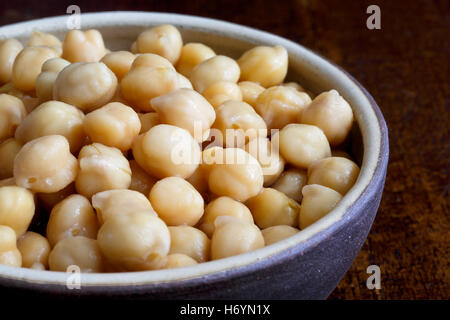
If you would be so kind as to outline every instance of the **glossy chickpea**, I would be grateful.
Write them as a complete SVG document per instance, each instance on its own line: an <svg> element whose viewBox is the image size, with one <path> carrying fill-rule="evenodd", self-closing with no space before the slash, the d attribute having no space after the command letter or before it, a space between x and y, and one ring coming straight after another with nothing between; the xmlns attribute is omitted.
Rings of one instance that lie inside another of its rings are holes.
<svg viewBox="0 0 450 320"><path fill-rule="evenodd" d="M115 189L127 189L131 182L131 171L128 160L124 157L120 150L112 147L108 147L98 143L84 146L81 150L78 157L79 171L75 181L76 190L81 194L88 198L97 193L103 191Z"/></svg>
<svg viewBox="0 0 450 320"><path fill-rule="evenodd" d="M295 168L289 168L280 175L280 176L271 187L285 194L290 198L300 203L302 199L302 188L306 185L307 181L307 174L306 170Z"/></svg>
<svg viewBox="0 0 450 320"><path fill-rule="evenodd" d="M22 258L22 267L35 269L40 270L46 270L48 267L48 258L51 248L49 243L47 239L41 235L37 233L28 231L18 239L17 246L21 254Z"/></svg>
<svg viewBox="0 0 450 320"><path fill-rule="evenodd" d="M210 252L210 240L203 231L193 227L189 226L169 226L169 230L171 237L171 242L169 254L185 254L199 263L208 261Z"/></svg>
<svg viewBox="0 0 450 320"><path fill-rule="evenodd" d="M15 133L16 129L26 116L27 113L23 103L20 99L8 94L0 94L0 141L6 138L12 137Z"/></svg>
<svg viewBox="0 0 450 320"><path fill-rule="evenodd" d="M123 77L127 74L130 69L133 62L136 57L134 54L128 51L115 51L117 52L112 52L105 55L101 60L110 70L114 73L118 80L120 82Z"/></svg>
<svg viewBox="0 0 450 320"><path fill-rule="evenodd" d="M24 234L28 228L35 213L35 208L34 197L32 193L26 189L15 186L4 186L0 188L0 225L4 225L8 226L14 230L17 236L17 238Z"/></svg>
<svg viewBox="0 0 450 320"><path fill-rule="evenodd" d="M170 269L177 268L186 267L198 264L198 262L190 257L184 254L174 253L176 254L169 254L166 259L166 261L163 267L163 269Z"/></svg>
<svg viewBox="0 0 450 320"><path fill-rule="evenodd" d="M28 44L28 46L40 46L57 47L61 47L62 45L61 41L55 36L49 33L42 32L38 31L34 31L31 35Z"/></svg>
<svg viewBox="0 0 450 320"><path fill-rule="evenodd" d="M167 59L173 64L177 62L180 56L183 44L181 35L177 28L172 25L159 25L161 26L154 27L141 33L136 40L137 48L140 53L152 53L157 54Z"/></svg>
<svg viewBox="0 0 450 320"><path fill-rule="evenodd" d="M22 263L22 259L21 254L16 245L16 235L13 229L9 227L4 225L0 225L0 265L6 265L16 267L21 267Z"/></svg>
<svg viewBox="0 0 450 320"><path fill-rule="evenodd" d="M14 161L15 157L21 149L22 145L16 138L10 138L0 143L0 179L4 179L8 178L13 177L13 171Z"/></svg>
<svg viewBox="0 0 450 320"><path fill-rule="evenodd" d="M260 85L256 82L248 81L242 81L238 83L238 85L242 94L242 100L252 106L255 106L258 96L266 89Z"/></svg>
<svg viewBox="0 0 450 320"><path fill-rule="evenodd" d="M232 82L222 81L214 83L206 88L202 93L205 98L209 101L214 108L216 108L228 100L241 101L243 100L242 93L240 87L236 83Z"/></svg>
<svg viewBox="0 0 450 320"><path fill-rule="evenodd" d="M238 59L238 63L241 70L241 81L253 81L258 83L264 87L270 87L282 83L287 73L288 65L288 54L285 48L281 46L267 47L269 46L257 46L247 51Z"/></svg>
<svg viewBox="0 0 450 320"><path fill-rule="evenodd" d="M264 238L265 245L267 246L271 244L275 243L290 237L298 233L299 229L286 225L278 225L276 226L272 226L262 230L262 234Z"/></svg>
<svg viewBox="0 0 450 320"><path fill-rule="evenodd" d="M206 60L215 56L215 52L207 46L201 43L187 43L182 47L179 59L176 65L177 71L183 75L189 78L191 75L192 71L197 65Z"/></svg>
<svg viewBox="0 0 450 320"><path fill-rule="evenodd" d="M51 212L54 206L71 195L76 193L74 181L68 185L68 186L61 190L53 193L37 193L37 197L39 201L39 205L41 205L46 211Z"/></svg>
<svg viewBox="0 0 450 320"><path fill-rule="evenodd" d="M148 174L145 170L141 168L135 160L130 160L130 167L132 172L131 183L129 189L137 191L147 196L153 186L158 180L152 176Z"/></svg>
<svg viewBox="0 0 450 320"><path fill-rule="evenodd" d="M12 75L13 65L16 57L22 51L23 45L16 39L13 38L0 41L0 84L7 83L12 79Z"/></svg>
<svg viewBox="0 0 450 320"><path fill-rule="evenodd" d="M66 67L71 64L67 60L60 58L53 58L46 61L42 66L41 72L36 79L35 86L36 91L36 95L39 99L40 102L48 101L53 99L53 87L59 73Z"/></svg>
<svg viewBox="0 0 450 320"><path fill-rule="evenodd" d="M139 133L141 134L146 132L156 125L160 124L159 115L155 112L150 112L146 113L139 113L138 116L141 123L141 129Z"/></svg>
<svg viewBox="0 0 450 320"><path fill-rule="evenodd" d="M104 46L103 38L101 34L98 30L92 29L87 31L75 30L69 30L66 34L62 45L63 51L62 57L67 60L73 63L76 62L97 62L106 54L106 50Z"/></svg>

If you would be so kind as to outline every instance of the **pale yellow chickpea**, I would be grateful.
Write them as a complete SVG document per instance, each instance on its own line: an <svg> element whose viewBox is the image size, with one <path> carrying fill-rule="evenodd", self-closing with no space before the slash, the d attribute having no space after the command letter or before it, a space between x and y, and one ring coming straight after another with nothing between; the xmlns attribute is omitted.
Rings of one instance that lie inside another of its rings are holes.
<svg viewBox="0 0 450 320"><path fill-rule="evenodd" d="M97 240L88 238L81 236L77 236L75 237L65 238L57 243L50 253L48 260L50 270L66 272L70 266L77 266L82 273L99 273L104 271L104 264L102 254Z"/></svg>
<svg viewBox="0 0 450 320"><path fill-rule="evenodd" d="M215 108L216 108L225 102L229 100L242 101L243 99L240 87L236 83L232 82L223 81L219 81L209 86L204 90L202 94L211 104Z"/></svg>
<svg viewBox="0 0 450 320"><path fill-rule="evenodd" d="M0 179L4 179L8 178L13 177L13 171L14 161L15 157L20 150L23 144L14 138L10 138L0 143Z"/></svg>
<svg viewBox="0 0 450 320"><path fill-rule="evenodd" d="M98 242L104 256L113 267L122 271L133 271L157 269L162 267L169 252L170 246L170 233L165 223L159 218L146 212L132 212L126 215L113 215L103 224L98 233Z"/></svg>
<svg viewBox="0 0 450 320"><path fill-rule="evenodd" d="M85 117L82 111L75 107L66 103L52 100L45 102L40 105L29 114L25 118L18 127L15 133L15 137L22 143L26 143L42 136L55 135L60 135L65 137L69 143L71 152L74 153L78 152L86 139L86 135L83 129L83 121Z"/></svg>
<svg viewBox="0 0 450 320"><path fill-rule="evenodd" d="M133 62L136 57L134 54L128 51L115 51L117 52L112 52L105 55L101 60L111 71L113 71L119 82L127 74L130 69Z"/></svg>
<svg viewBox="0 0 450 320"><path fill-rule="evenodd" d="M31 35L27 46L40 46L57 47L61 47L62 45L61 41L55 36L49 33L42 32L38 31L34 31Z"/></svg>
<svg viewBox="0 0 450 320"><path fill-rule="evenodd" d="M164 178L170 176L178 176L184 178L191 176L197 168L200 162L201 156L201 151L199 145L190 134L187 130L171 125L162 124L153 127L147 132L139 136L134 140L132 148L134 157L137 162L146 172L155 177L160 178Z"/></svg>
<svg viewBox="0 0 450 320"><path fill-rule="evenodd" d="M120 150L116 148L106 146L99 143L93 143L82 148L78 156L79 170L78 176L76 177L75 184L77 192L89 198L96 193L103 191L115 189L127 189L131 182L131 171L128 160L124 157Z"/></svg>
<svg viewBox="0 0 450 320"><path fill-rule="evenodd" d="M200 165L199 165L192 175L188 178L185 180L187 181L205 198L206 198L208 191L208 180L207 173L204 167Z"/></svg>
<svg viewBox="0 0 450 320"><path fill-rule="evenodd" d="M160 124L159 115L155 112L149 112L147 113L138 113L138 116L140 120L141 124L141 129L139 133L141 134L146 132L156 125Z"/></svg>
<svg viewBox="0 0 450 320"><path fill-rule="evenodd" d="M89 112L102 106L109 102L113 97L116 91L117 85L117 79L113 72L103 63L99 62L93 62L89 63L73 63L62 70L58 75L54 84L53 91L53 99L61 101L73 105L85 112Z"/></svg>
<svg viewBox="0 0 450 320"><path fill-rule="evenodd" d="M180 56L183 44L181 35L177 28L172 25L160 25L144 31L138 37L136 41L138 51L141 53L152 53L157 54L169 60L172 64L176 64Z"/></svg>
<svg viewBox="0 0 450 320"><path fill-rule="evenodd" d="M61 190L53 193L37 193L37 197L39 201L39 205L40 205L46 210L50 213L53 208L53 207L57 205L57 204L71 195L76 193L74 181L68 185L68 186Z"/></svg>
<svg viewBox="0 0 450 320"><path fill-rule="evenodd" d="M297 122L298 117L301 115L302 111L311 101L310 97L305 92L300 92L293 88L284 86L276 86L264 90L258 97L255 103L254 107L257 113L263 118L267 125L268 129L281 129L288 124Z"/></svg>
<svg viewBox="0 0 450 320"><path fill-rule="evenodd" d="M32 193L26 189L15 186L4 186L0 188L0 225L7 225L15 231L17 238L24 234L27 230L31 222L35 212L35 206L34 197Z"/></svg>
<svg viewBox="0 0 450 320"><path fill-rule="evenodd" d="M242 100L252 106L255 106L258 96L266 89L257 83L250 81L242 81L238 83L238 85L242 94Z"/></svg>
<svg viewBox="0 0 450 320"><path fill-rule="evenodd" d="M210 252L210 240L204 232L196 228L189 226L169 226L169 230L171 237L171 242L169 254L184 254L190 257L199 263L208 261Z"/></svg>
<svg viewBox="0 0 450 320"><path fill-rule="evenodd" d="M157 182L152 188L149 195L150 202L160 218L168 225L171 226L187 225L192 226L196 225L202 216L204 211L204 200L200 193L187 181L179 177L167 177Z"/></svg>
<svg viewBox="0 0 450 320"><path fill-rule="evenodd" d="M15 59L20 52L23 48L23 45L16 39L13 38L0 41L0 84L9 82L12 78L12 72L13 66Z"/></svg>
<svg viewBox="0 0 450 320"><path fill-rule="evenodd" d="M280 176L271 187L285 194L290 198L300 203L302 199L302 188L306 185L307 179L307 174L306 170L302 169L294 168L289 168L280 175Z"/></svg>
<svg viewBox="0 0 450 320"><path fill-rule="evenodd" d="M54 84L60 71L61 71L71 63L66 60L61 58L53 58L46 61L42 66L41 72L36 79L35 85L36 95L38 97L40 102L48 101L53 99L53 90Z"/></svg>
<svg viewBox="0 0 450 320"><path fill-rule="evenodd" d="M23 91L33 91L35 88L35 83L36 79L41 72L41 68L45 61L52 58L59 57L58 51L53 48L41 46L31 46L23 49L17 56L14 62L12 73L12 80L16 88Z"/></svg>
<svg viewBox="0 0 450 320"><path fill-rule="evenodd" d="M20 251L22 258L22 267L35 269L40 270L46 270L48 267L48 258L51 248L49 243L47 239L41 235L37 233L28 231L18 239L17 244L18 250Z"/></svg>
<svg viewBox="0 0 450 320"><path fill-rule="evenodd" d="M211 259L216 260L252 251L264 247L264 239L260 230L256 225L241 220L234 217L226 216L220 216L215 221L215 230L211 240Z"/></svg>
<svg viewBox="0 0 450 320"><path fill-rule="evenodd" d="M267 246L271 244L275 243L290 237L298 233L300 230L296 228L286 225L279 225L275 226L272 226L262 230L262 234L264 238L265 245Z"/></svg>
<svg viewBox="0 0 450 320"><path fill-rule="evenodd" d="M245 205L240 202L228 197L222 196L224 197L219 197L209 202L205 209L204 215L202 219L199 227L208 237L212 237L215 229L215 221L217 217L224 216L231 216L239 219L250 224L254 223L253 217L249 209Z"/></svg>
<svg viewBox="0 0 450 320"><path fill-rule="evenodd" d="M360 170L358 166L351 160L341 157L328 157L312 164L308 169L308 179L307 184L319 184L333 189L343 195L345 195L357 180Z"/></svg>
<svg viewBox="0 0 450 320"><path fill-rule="evenodd" d="M337 146L343 143L350 131L354 120L352 109L346 100L335 90L330 90L319 95L305 108L299 118L300 122L303 123L317 126L323 130L331 146Z"/></svg>
<svg viewBox="0 0 450 320"><path fill-rule="evenodd" d="M106 51L101 33L98 30L92 29L87 31L75 30L69 30L65 35L62 46L63 50L62 57L67 60L73 63L76 62L98 62L106 53Z"/></svg>
<svg viewBox="0 0 450 320"><path fill-rule="evenodd" d="M210 128L214 122L216 117L214 109L211 105L202 95L191 89L181 88L162 96L157 97L151 100L152 108L157 112L160 123L168 124L185 129L193 136L196 141L201 142L208 138Z"/></svg>
<svg viewBox="0 0 450 320"><path fill-rule="evenodd" d="M190 79L196 91L202 93L206 88L215 83L221 81L226 81L230 82L235 83L239 80L240 72L239 66L235 60L229 57L221 55L217 55L205 60L199 64L193 69L191 74Z"/></svg>
<svg viewBox="0 0 450 320"><path fill-rule="evenodd" d="M183 75L189 78L191 75L192 71L197 65L206 60L215 56L215 52L207 46L201 43L187 43L182 47L180 56L176 66L177 71Z"/></svg>
<svg viewBox="0 0 450 320"><path fill-rule="evenodd" d="M88 113L84 119L83 125L85 133L87 134L92 142L97 142L111 147L115 147L122 151L130 149L134 139L139 133L141 128L141 124L137 113L131 108L119 102L111 102L100 108Z"/></svg>
<svg viewBox="0 0 450 320"><path fill-rule="evenodd" d="M300 209L300 205L295 200L291 199L281 192L272 188L265 188L257 195L247 200L246 204L253 216L256 225L262 229L277 225L288 225L294 227L296 227L298 223L298 216Z"/></svg>
<svg viewBox="0 0 450 320"><path fill-rule="evenodd" d="M215 137L217 142L227 147L242 147L251 140L257 137L266 137L267 133L267 127L264 121L254 110L249 104L241 101L227 101L216 109L216 120L213 125L213 128L219 130L220 134Z"/></svg>
<svg viewBox="0 0 450 320"><path fill-rule="evenodd" d="M52 208L46 230L46 235L51 246L53 247L60 241L66 238L78 236L83 236L88 238L95 239L99 228L96 215L92 206L88 199L81 195L77 194L73 194L63 200Z"/></svg>
<svg viewBox="0 0 450 320"><path fill-rule="evenodd" d="M166 259L166 261L162 269L170 269L177 268L186 267L198 264L198 262L190 257L184 254L174 253L176 254L169 254Z"/></svg>
<svg viewBox="0 0 450 320"><path fill-rule="evenodd" d="M264 186L269 186L275 182L284 170L285 162L284 158L279 154L279 150L274 146L268 138L264 137L258 137L248 142L244 147L245 151L247 151L251 155L258 160L263 170L264 178Z"/></svg>
<svg viewBox="0 0 450 320"><path fill-rule="evenodd" d="M153 186L158 180L152 176L148 174L145 170L141 168L135 160L129 161L132 173L131 182L129 189L132 190L137 191L147 196Z"/></svg>
<svg viewBox="0 0 450 320"><path fill-rule="evenodd" d="M288 53L284 47L278 45L273 47L265 46L257 46L247 51L238 59L238 63L241 70L241 74L240 81L254 81L267 88L282 83L287 73L288 65Z"/></svg>
<svg viewBox="0 0 450 320"><path fill-rule="evenodd" d="M16 129L26 116L27 112L22 101L18 98L14 96L7 94L2 93L0 96L0 141L7 138L14 136Z"/></svg>
<svg viewBox="0 0 450 320"><path fill-rule="evenodd" d="M288 124L271 139L279 139L279 149L281 154L287 162L297 167L306 169L315 161L331 156L331 149L325 135L321 129L315 126L302 124Z"/></svg>
<svg viewBox="0 0 450 320"><path fill-rule="evenodd" d="M4 225L0 225L0 265L6 265L16 267L21 267L22 263L22 259L21 254L17 247L16 242L16 234L13 229L9 227Z"/></svg>

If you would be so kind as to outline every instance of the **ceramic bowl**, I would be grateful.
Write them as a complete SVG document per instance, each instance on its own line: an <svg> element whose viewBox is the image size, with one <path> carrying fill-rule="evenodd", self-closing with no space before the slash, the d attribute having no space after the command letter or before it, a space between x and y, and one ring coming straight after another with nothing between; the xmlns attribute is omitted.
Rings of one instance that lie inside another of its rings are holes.
<svg viewBox="0 0 450 320"><path fill-rule="evenodd" d="M65 273L16 268L0 265L0 286L16 292L63 296L108 296L150 299L281 299L326 299L349 268L367 237L378 208L384 184L388 157L388 133L382 114L371 96L356 80L342 69L301 45L269 33L234 24L211 19L183 15L142 12L102 12L83 14L81 18L81 29L97 28L103 34L107 48L112 50L129 49L131 44L142 30L159 24L172 24L179 28L185 42L201 42L210 46L217 52L237 58L244 51L256 45L283 45L289 53L289 80L296 80L313 92L317 93L335 88L349 102L353 109L356 121L351 137L354 155L362 168L357 182L332 212L296 235L274 244L252 252L187 268L141 272L98 274L81 274L81 288L69 290L66 285L69 275ZM12 37L25 41L33 30L53 33L62 38L67 29L68 16L59 16L0 27L0 39Z"/></svg>

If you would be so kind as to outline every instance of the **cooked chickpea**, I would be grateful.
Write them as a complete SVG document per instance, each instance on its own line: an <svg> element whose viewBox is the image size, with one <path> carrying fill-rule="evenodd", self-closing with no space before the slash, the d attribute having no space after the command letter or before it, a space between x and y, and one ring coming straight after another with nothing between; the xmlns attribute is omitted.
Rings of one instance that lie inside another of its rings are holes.
<svg viewBox="0 0 450 320"><path fill-rule="evenodd" d="M208 191L208 180L207 173L204 167L200 165L189 178L185 179L205 198L206 198Z"/></svg>
<svg viewBox="0 0 450 320"><path fill-rule="evenodd" d="M170 248L170 233L165 223L159 218L146 212L132 212L125 215L113 215L103 224L98 233L98 240L102 253L111 265L118 270L129 271L149 270L161 268L164 264Z"/></svg>
<svg viewBox="0 0 450 320"><path fill-rule="evenodd" d="M208 87L217 82L222 81L226 81L230 82L235 83L239 80L240 72L239 66L235 60L226 56L221 55L217 55L206 60L197 65L192 71L190 79L195 89L196 90L201 93Z"/></svg>
<svg viewBox="0 0 450 320"><path fill-rule="evenodd" d="M341 194L330 188L323 186L315 184L307 185L302 189L303 198L299 216L299 225L302 230L326 215L333 209L342 198Z"/></svg>
<svg viewBox="0 0 450 320"><path fill-rule="evenodd" d="M69 30L66 34L62 44L63 52L62 57L67 60L73 63L76 62L97 62L106 54L106 50L104 46L103 38L101 34L98 30L92 29L87 31L75 30Z"/></svg>
<svg viewBox="0 0 450 320"><path fill-rule="evenodd" d="M28 46L40 46L57 47L61 47L62 45L61 41L58 38L51 34L37 31L34 31L31 35L28 44Z"/></svg>
<svg viewBox="0 0 450 320"><path fill-rule="evenodd" d="M135 160L129 161L131 170L132 171L131 182L129 189L137 191L147 196L153 186L157 181L157 179L148 174L145 170L141 168Z"/></svg>
<svg viewBox="0 0 450 320"><path fill-rule="evenodd" d="M276 137L279 133L279 149L281 154L287 162L292 164L300 168L306 168L315 161L331 156L331 150L325 135L322 130L315 126L300 124L289 124L276 134Z"/></svg>
<svg viewBox="0 0 450 320"><path fill-rule="evenodd" d="M14 96L7 94L0 94L0 141L6 138L12 137L15 133L16 129L26 116L27 114L26 110L22 101Z"/></svg>
<svg viewBox="0 0 450 320"><path fill-rule="evenodd" d="M173 64L177 62L180 56L183 44L180 32L172 25L159 25L161 26L154 27L141 33L138 37L136 42L138 51L141 53L152 53L157 54L167 59Z"/></svg>
<svg viewBox="0 0 450 320"><path fill-rule="evenodd" d="M210 240L203 231L193 227L189 226L170 226L169 230L171 237L171 242L169 254L185 254L199 263L208 261L210 252Z"/></svg>
<svg viewBox="0 0 450 320"><path fill-rule="evenodd" d="M199 142L201 142L208 138L210 128L215 121L216 115L212 106L202 95L191 89L181 88L162 96L157 97L151 100L151 104L153 108L157 113L161 123L169 124L175 126L185 129ZM196 127L198 131L195 131Z"/></svg>
<svg viewBox="0 0 450 320"><path fill-rule="evenodd" d="M151 175L158 178L164 178L170 176L177 176L186 178L193 174L200 162L201 152L199 145L190 134L187 130L171 125L162 124L151 128L149 131L137 137L133 143L132 150L136 161L143 169Z"/></svg>
<svg viewBox="0 0 450 320"><path fill-rule="evenodd" d="M22 259L21 254L16 245L16 234L13 229L7 226L0 225L0 265L6 265L16 267L21 267L22 263Z"/></svg>
<svg viewBox="0 0 450 320"><path fill-rule="evenodd" d="M267 246L271 244L275 243L292 236L299 232L299 229L286 225L278 225L276 226L272 226L265 229L261 231L264 238L265 245Z"/></svg>
<svg viewBox="0 0 450 320"><path fill-rule="evenodd" d="M41 72L36 79L35 83L36 95L39 99L40 102L48 101L53 99L53 90L54 84L60 71L61 71L71 63L61 58L51 58L46 61L42 66Z"/></svg>
<svg viewBox="0 0 450 320"><path fill-rule="evenodd" d="M73 266L74 265L79 267L82 273L98 273L104 271L104 266L102 254L97 240L92 239L81 236L66 238L58 242L50 253L48 260L50 270L66 272L69 266Z"/></svg>
<svg viewBox="0 0 450 320"><path fill-rule="evenodd" d="M252 106L255 106L258 96L266 89L257 83L250 81L243 81L238 83L238 85L241 91L242 95L242 100Z"/></svg>
<svg viewBox="0 0 450 320"><path fill-rule="evenodd" d="M53 247L60 241L66 238L80 236L95 239L97 235L98 228L97 217L88 199L81 195L77 194L73 194L63 200L52 208L47 226L46 235L51 246Z"/></svg>
<svg viewBox="0 0 450 320"><path fill-rule="evenodd" d="M298 117L301 115L302 111L311 101L310 97L306 93L297 91L296 89L290 87L280 86L276 86L264 90L258 97L255 103L254 107L257 113L263 118L267 125L268 129L280 129L291 123L297 122Z"/></svg>
<svg viewBox="0 0 450 320"><path fill-rule="evenodd" d="M16 138L10 138L0 143L0 179L3 179L13 177L13 171L14 161L15 157L20 150L22 145Z"/></svg>
<svg viewBox="0 0 450 320"><path fill-rule="evenodd" d="M73 63L62 70L58 75L54 84L53 93L53 99L61 101L73 105L86 112L96 109L104 105L111 100L115 93L117 85L117 79L113 72L103 63L99 62L92 62L90 63Z"/></svg>
<svg viewBox="0 0 450 320"><path fill-rule="evenodd" d="M74 181L78 171L78 166L76 158L70 153L69 144L66 138L60 135L48 135L33 140L25 144L16 156L14 163L14 175L17 185L38 192L51 193L59 191Z"/></svg>
<svg viewBox="0 0 450 320"><path fill-rule="evenodd" d="M78 157L79 167L79 172L75 182L76 190L81 194L88 198L97 193L103 191L115 189L127 189L131 182L131 171L128 160L124 157L120 150L112 147L108 147L98 143L84 146L81 150Z"/></svg>
<svg viewBox="0 0 450 320"><path fill-rule="evenodd" d="M49 243L47 239L41 235L37 233L33 232L27 232L19 238L17 244L18 250L20 251L22 258L22 267L35 269L42 270L46 270L48 267L48 258L51 248Z"/></svg>
<svg viewBox="0 0 450 320"><path fill-rule="evenodd" d="M214 83L206 88L202 93L205 98L209 101L214 108L216 108L225 102L229 100L242 101L243 99L240 87L236 83L232 82L222 81Z"/></svg>
<svg viewBox="0 0 450 320"><path fill-rule="evenodd" d="M257 46L247 51L238 59L238 63L241 70L241 81L253 81L258 83L264 87L270 87L282 83L287 73L288 65L288 54L285 48L281 46L267 47L269 46Z"/></svg>
<svg viewBox="0 0 450 320"><path fill-rule="evenodd" d="M74 181L68 185L68 186L61 190L53 193L37 193L37 197L39 201L39 205L41 205L46 211L51 212L54 206L71 195L76 193Z"/></svg>
<svg viewBox="0 0 450 320"><path fill-rule="evenodd" d="M146 132L156 125L160 124L159 115L155 112L149 112L147 113L139 113L138 116L140 120L141 124L141 129L139 133L141 134Z"/></svg>
<svg viewBox="0 0 450 320"><path fill-rule="evenodd" d="M248 252L264 247L264 239L261 232L257 226L255 225L230 216L220 216L215 221L215 230L211 240L211 259L214 260L220 259Z"/></svg>
<svg viewBox="0 0 450 320"><path fill-rule="evenodd" d="M249 209L245 205L240 202L228 197L222 196L224 197L219 197L209 202L205 209L204 215L202 219L199 227L208 237L212 237L215 229L215 220L220 216L231 216L241 220L250 224L254 223L253 217Z"/></svg>
<svg viewBox="0 0 450 320"><path fill-rule="evenodd" d="M123 77L127 74L130 69L133 62L136 57L134 54L128 51L115 51L117 52L112 52L105 55L101 60L110 70L114 73L118 80L120 82Z"/></svg>
<svg viewBox="0 0 450 320"><path fill-rule="evenodd" d="M206 45L199 43L188 43L182 47L180 56L176 66L177 71L183 75L189 78L191 75L192 71L197 65L206 60L215 56L216 55L214 51Z"/></svg>
<svg viewBox="0 0 450 320"><path fill-rule="evenodd" d="M65 137L69 143L71 152L75 153L79 151L86 138L83 128L83 120L85 117L82 111L71 105L58 101L49 101L42 104L32 111L21 123L18 127L15 133L15 137L22 143L26 143L40 137L50 135L60 135Z"/></svg>
<svg viewBox="0 0 450 320"><path fill-rule="evenodd" d="M34 197L32 193L26 189L15 186L4 186L0 188L0 225L8 226L15 231L17 238L24 234L28 228L31 222L35 212L35 208Z"/></svg>
<svg viewBox="0 0 450 320"><path fill-rule="evenodd" d="M186 267L198 264L198 262L190 257L184 254L174 253L176 254L170 254L167 256L165 264L164 263L163 269L168 269Z"/></svg>
<svg viewBox="0 0 450 320"><path fill-rule="evenodd" d="M306 170L295 168L290 168L282 173L280 176L271 187L285 194L290 198L300 203L302 199L302 188L306 185L307 179L307 174Z"/></svg>
<svg viewBox="0 0 450 320"><path fill-rule="evenodd" d="M7 83L12 79L12 75L13 65L15 60L17 56L23 49L23 45L16 39L13 38L0 41L0 84Z"/></svg>

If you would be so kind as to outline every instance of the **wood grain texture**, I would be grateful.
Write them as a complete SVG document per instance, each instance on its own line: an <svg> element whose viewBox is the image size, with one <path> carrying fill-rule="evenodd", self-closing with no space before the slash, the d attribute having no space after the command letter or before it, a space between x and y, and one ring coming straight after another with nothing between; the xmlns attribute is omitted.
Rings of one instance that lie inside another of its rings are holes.
<svg viewBox="0 0 450 320"><path fill-rule="evenodd" d="M166 1L152 0L115 2L108 0L97 3L90 1L48 1L44 2L16 0L0 2L0 25L41 17L64 14L68 5L75 3L81 7L82 12L110 10L139 10L183 13L216 18L259 28L282 36L303 44L337 63L358 79L374 97L382 110L389 128L391 156L383 199L371 233L352 267L329 299L450 299L450 237L449 196L450 139L449 130L449 59L450 2L446 0L384 1L355 1L351 0L225 1L196 0L188 1ZM381 9L381 30L367 30L366 25L366 9L369 4L378 4ZM366 267L373 264L381 267L381 290L370 291L366 287Z"/></svg>

